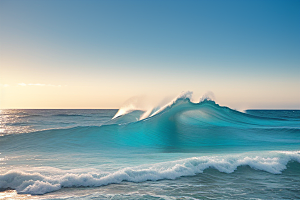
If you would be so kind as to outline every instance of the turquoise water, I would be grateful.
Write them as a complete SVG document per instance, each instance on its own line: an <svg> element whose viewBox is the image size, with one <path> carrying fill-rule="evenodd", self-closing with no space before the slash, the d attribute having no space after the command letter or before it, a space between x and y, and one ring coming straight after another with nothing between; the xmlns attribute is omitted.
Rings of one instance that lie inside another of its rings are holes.
<svg viewBox="0 0 300 200"><path fill-rule="evenodd" d="M205 100L199 103L193 103L187 98L180 98L164 107L154 109L145 116L145 112L136 110L114 118L118 110L2 110L0 132L0 186L2 196L9 195L15 198L59 199L214 199L300 199L300 110L249 110L244 113L220 106L213 101Z"/></svg>

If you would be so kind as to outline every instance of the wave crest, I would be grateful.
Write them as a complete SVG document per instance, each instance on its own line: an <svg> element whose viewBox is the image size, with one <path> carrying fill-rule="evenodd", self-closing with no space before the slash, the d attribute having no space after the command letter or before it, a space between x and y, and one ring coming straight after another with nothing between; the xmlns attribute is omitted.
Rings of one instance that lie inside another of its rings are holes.
<svg viewBox="0 0 300 200"><path fill-rule="evenodd" d="M138 97L132 98L131 98L124 103L124 104L118 111L112 119L119 118L117 117L123 116L130 113L134 111L141 111L142 113L138 116L136 116L136 121L145 119L145 118L153 116L175 103L177 100L182 99L191 99L193 92L189 91L181 93L170 101L166 103L161 103L157 105L153 105L145 100L145 98Z"/></svg>
<svg viewBox="0 0 300 200"><path fill-rule="evenodd" d="M63 187L93 187L119 183L123 181L135 182L154 181L165 179L175 179L184 176L192 176L199 173L203 173L204 169L212 168L225 173L233 173L240 166L249 166L256 170L260 170L275 174L279 174L287 168L288 162L294 161L300 163L300 151L291 151L289 152L268 152L260 156L258 156L253 153L235 155L209 156L196 157L173 161L141 166L124 168L111 173L98 171L92 172L88 169L84 172L79 172L75 170L67 170L65 171L53 168L46 172L43 169L38 172L32 173L32 169L27 172L25 170L21 171L13 170L6 173L0 176L0 188L4 189L9 188L15 189L18 193L35 194L42 194L58 190ZM37 167L35 171L40 170Z"/></svg>

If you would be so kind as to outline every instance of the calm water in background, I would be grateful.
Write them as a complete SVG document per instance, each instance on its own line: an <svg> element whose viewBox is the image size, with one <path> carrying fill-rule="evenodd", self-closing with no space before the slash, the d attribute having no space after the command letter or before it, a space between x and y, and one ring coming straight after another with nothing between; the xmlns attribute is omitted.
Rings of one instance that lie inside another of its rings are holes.
<svg viewBox="0 0 300 200"><path fill-rule="evenodd" d="M0 123L0 181L1 195L14 198L61 199L163 199L300 199L300 110L293 110L270 111L266 110L252 110L242 113L218 105L211 101L194 104L185 99L179 99L171 106L154 116L139 121L140 111L135 111L111 121L117 110L1 110Z"/></svg>

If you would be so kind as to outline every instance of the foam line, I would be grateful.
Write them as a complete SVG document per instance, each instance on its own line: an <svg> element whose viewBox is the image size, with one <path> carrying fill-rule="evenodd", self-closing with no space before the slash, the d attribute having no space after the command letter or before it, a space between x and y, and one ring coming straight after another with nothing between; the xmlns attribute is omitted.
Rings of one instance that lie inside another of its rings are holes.
<svg viewBox="0 0 300 200"><path fill-rule="evenodd" d="M196 157L173 161L127 168L123 168L112 173L100 172L91 172L90 169L81 172L77 170L65 171L57 169L50 172L46 172L42 170L34 172L27 170L11 170L4 174L0 175L0 188L10 188L15 189L18 193L35 194L43 194L58 190L63 187L93 187L119 183L123 181L137 182L150 181L155 181L165 179L175 179L182 176L192 176L198 173L202 173L205 169L212 168L216 169L221 172L228 173L233 173L240 166L249 166L256 170L261 170L275 174L279 174L287 168L287 163L291 161L300 162L300 151L292 151L288 152L270 152L266 153L261 156L257 156L252 154L228 155L220 156L208 156Z"/></svg>

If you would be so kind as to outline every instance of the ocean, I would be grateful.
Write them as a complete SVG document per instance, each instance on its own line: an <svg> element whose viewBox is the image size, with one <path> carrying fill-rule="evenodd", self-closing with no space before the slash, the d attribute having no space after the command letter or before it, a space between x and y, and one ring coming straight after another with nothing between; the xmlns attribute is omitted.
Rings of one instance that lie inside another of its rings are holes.
<svg viewBox="0 0 300 200"><path fill-rule="evenodd" d="M300 199L300 110L247 110L242 112L220 105L206 98L198 103L191 102L189 98L180 97L168 104L149 111L131 110L123 113L117 110L94 109L86 110L47 109L43 110L15 109L0 110L0 199Z"/></svg>

